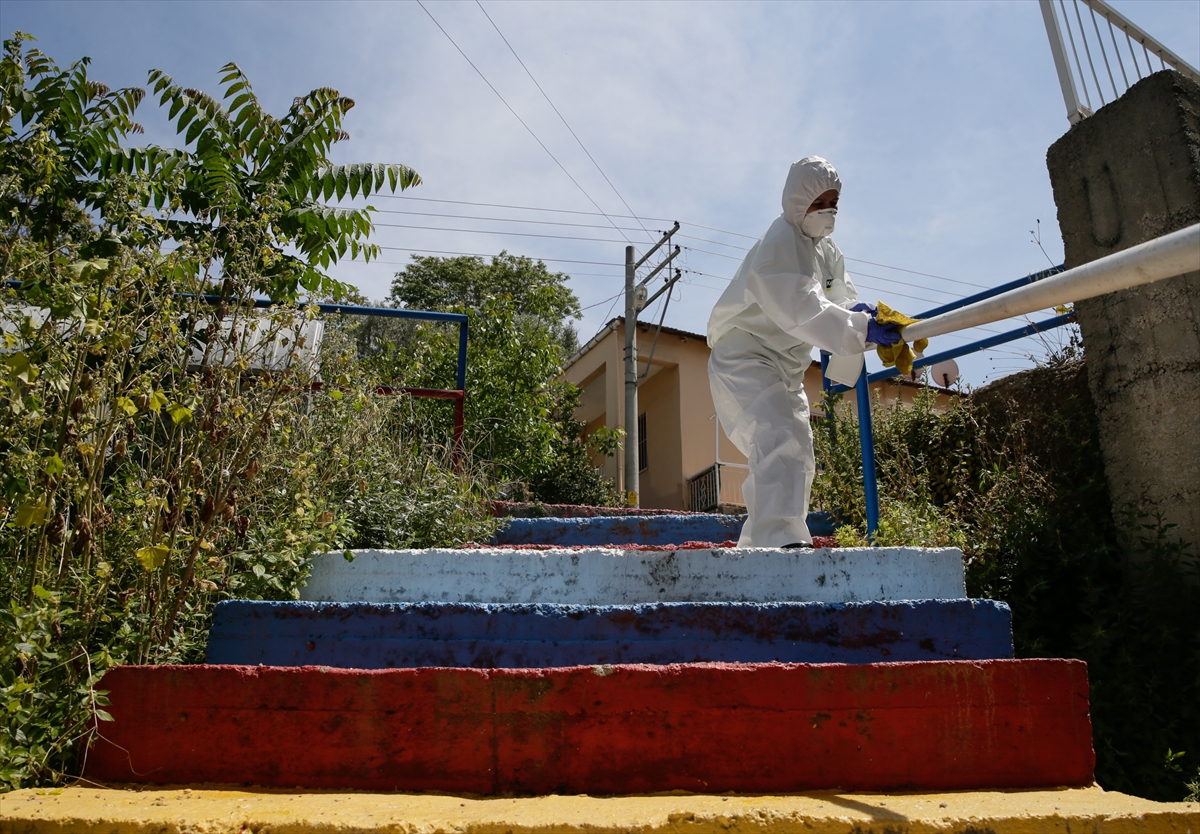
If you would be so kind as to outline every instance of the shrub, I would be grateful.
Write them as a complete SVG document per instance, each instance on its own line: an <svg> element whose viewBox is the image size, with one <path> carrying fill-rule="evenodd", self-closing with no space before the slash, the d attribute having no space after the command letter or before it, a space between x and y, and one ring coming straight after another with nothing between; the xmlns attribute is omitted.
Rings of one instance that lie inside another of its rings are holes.
<svg viewBox="0 0 1200 834"><path fill-rule="evenodd" d="M1006 601L1013 610L1014 643L1017 657L1074 657L1088 662L1097 780L1106 787L1161 800L1181 799L1196 787L1187 779L1200 750L1200 578L1193 544L1181 541L1162 520L1129 511L1114 521L1103 467L1097 423L1082 361L1069 359L1006 378L959 400L942 413L933 410L932 394L922 394L913 408L875 408L873 415L881 507L879 544L953 544L964 549L969 595ZM857 424L844 405L815 434L819 468L813 503L835 512L844 523L837 536L846 545L866 542Z"/></svg>
<svg viewBox="0 0 1200 834"><path fill-rule="evenodd" d="M109 664L201 661L212 607L220 598L295 599L313 554L357 543L384 546L451 544L490 533L489 488L473 475L452 470L446 446L415 422L408 398L376 398L374 380L334 338L321 356L321 393L310 341L316 309L291 305L258 312L248 300L259 289L291 301L300 286L338 294L344 288L320 271L346 252L363 251L368 214L324 209L314 197L382 186L389 170L402 185L416 180L407 169L330 167L324 157L351 103L327 89L300 98L282 121L263 113L236 67L225 77L235 116L201 92L180 90L161 74L152 76L196 152L120 149L142 91L113 91L87 78L85 61L63 71L35 50L22 56L19 37L6 42L0 75L0 277L0 362L0 708L0 788L55 783L76 769L105 704L93 685Z"/></svg>
<svg viewBox="0 0 1200 834"><path fill-rule="evenodd" d="M1014 522L1025 517L1046 493L1047 482L1025 453L1023 423L1015 423L993 438L987 431L981 412L968 398L955 398L946 409L938 410L936 391L923 389L910 407L898 403L884 407L876 400L872 413L881 513L877 541L884 545L961 546L969 563L994 559L1014 532ZM814 428L814 443L818 465L813 491L813 506L832 512L845 529L838 533L844 543L866 542L865 504L858 425L848 403L832 398L825 403L826 418Z"/></svg>
<svg viewBox="0 0 1200 834"><path fill-rule="evenodd" d="M580 393L572 384L559 380L565 358L563 334L536 316L521 312L509 296L485 296L476 307L452 306L444 311L470 315L465 412L465 444L476 467L500 485L506 499L578 504L612 505L620 502L614 486L590 463L590 454L581 436L583 427L572 415ZM371 326L368 331L372 340L363 360L392 385L433 388L451 388L456 375L457 329L444 325L422 323L404 326ZM451 430L451 415L445 404L430 401L413 404L420 419L439 438ZM365 336L361 328L354 335L361 346Z"/></svg>

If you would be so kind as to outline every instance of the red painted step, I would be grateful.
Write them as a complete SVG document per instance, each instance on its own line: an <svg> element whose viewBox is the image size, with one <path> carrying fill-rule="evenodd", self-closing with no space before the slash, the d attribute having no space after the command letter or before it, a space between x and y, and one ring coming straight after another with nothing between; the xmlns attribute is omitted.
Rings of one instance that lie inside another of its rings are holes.
<svg viewBox="0 0 1200 834"><path fill-rule="evenodd" d="M993 660L867 664L734 664L638 665L536 669L419 668L375 671L231 666L121 667L107 672L100 686L109 691L115 723L100 725L103 737L89 754L85 776L91 780L172 783L239 783L283 787L533 794L560 793L620 794L681 789L703 792L778 792L838 788L849 790L940 790L1091 785L1094 763L1084 662L1067 660Z"/></svg>

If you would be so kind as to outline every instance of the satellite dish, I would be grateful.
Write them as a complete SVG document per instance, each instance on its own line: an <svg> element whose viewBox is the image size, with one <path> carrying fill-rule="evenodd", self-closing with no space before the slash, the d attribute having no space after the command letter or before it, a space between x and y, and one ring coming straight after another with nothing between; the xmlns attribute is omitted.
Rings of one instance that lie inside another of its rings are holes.
<svg viewBox="0 0 1200 834"><path fill-rule="evenodd" d="M952 359L948 359L933 365L930 369L931 377L934 383L943 387L948 387L958 380L959 376L959 369L956 362Z"/></svg>

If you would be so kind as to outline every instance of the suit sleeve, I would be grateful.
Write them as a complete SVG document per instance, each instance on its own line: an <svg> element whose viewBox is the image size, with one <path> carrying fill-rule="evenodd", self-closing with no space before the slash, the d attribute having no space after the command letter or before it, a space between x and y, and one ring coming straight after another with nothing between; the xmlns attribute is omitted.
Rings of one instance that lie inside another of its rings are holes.
<svg viewBox="0 0 1200 834"><path fill-rule="evenodd" d="M835 355L861 354L865 349L869 316L865 313L850 311L829 299L811 271L802 269L798 257L788 257L787 247L777 245L770 248L765 257L759 257L746 272L746 293L780 329L794 337L798 343L812 344Z"/></svg>

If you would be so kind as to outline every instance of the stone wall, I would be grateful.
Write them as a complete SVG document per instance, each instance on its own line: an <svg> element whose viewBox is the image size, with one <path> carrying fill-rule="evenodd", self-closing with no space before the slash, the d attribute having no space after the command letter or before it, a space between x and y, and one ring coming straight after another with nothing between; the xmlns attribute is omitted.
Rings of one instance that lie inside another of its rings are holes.
<svg viewBox="0 0 1200 834"><path fill-rule="evenodd" d="M1187 542L1200 540L1200 275L1193 273L1076 303L1075 307L1083 338L1090 389L1096 405L1106 472L1118 525L1128 505L1163 516ZM1163 71L1138 82L1120 98L1074 126L1048 150L1047 161L1065 247L1065 264L1068 269L1200 222L1200 86L1174 71Z"/></svg>

